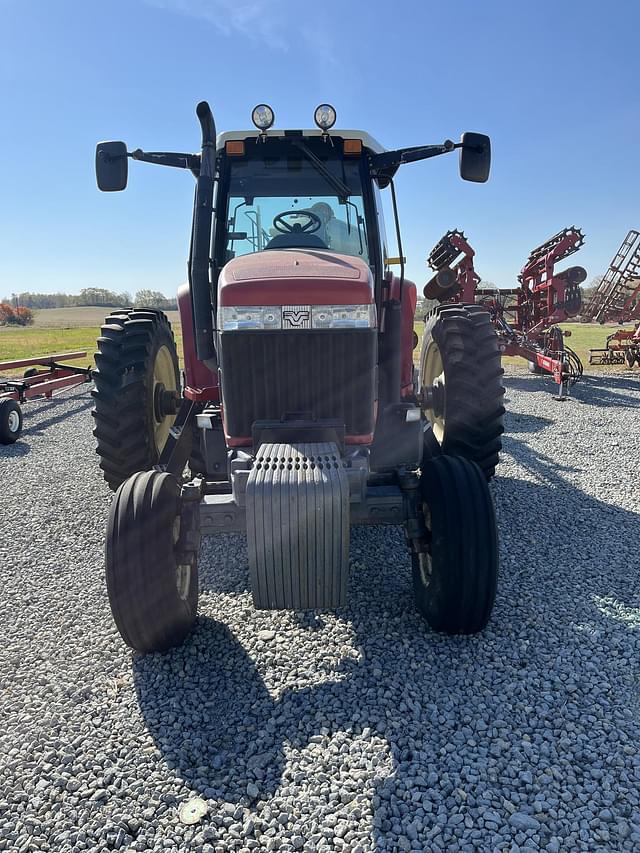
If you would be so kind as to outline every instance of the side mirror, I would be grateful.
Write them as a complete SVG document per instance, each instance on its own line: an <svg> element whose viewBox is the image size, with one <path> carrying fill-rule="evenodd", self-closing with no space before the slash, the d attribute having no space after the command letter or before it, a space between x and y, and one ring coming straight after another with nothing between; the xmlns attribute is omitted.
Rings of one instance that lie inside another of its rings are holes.
<svg viewBox="0 0 640 853"><path fill-rule="evenodd" d="M125 142L115 141L98 143L96 149L95 168L98 188L102 191L111 192L124 190L127 184L128 170L127 150Z"/></svg>
<svg viewBox="0 0 640 853"><path fill-rule="evenodd" d="M467 132L462 135L461 142L459 167L461 179L476 182L486 182L489 176L491 161L491 148L490 139L487 135L471 132Z"/></svg>

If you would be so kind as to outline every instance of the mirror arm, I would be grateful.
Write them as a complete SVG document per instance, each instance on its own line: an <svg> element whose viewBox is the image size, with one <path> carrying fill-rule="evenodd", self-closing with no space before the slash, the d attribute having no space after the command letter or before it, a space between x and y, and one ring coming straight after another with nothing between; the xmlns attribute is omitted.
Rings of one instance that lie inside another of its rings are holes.
<svg viewBox="0 0 640 853"><path fill-rule="evenodd" d="M193 154L166 152L145 152L140 149L135 150L127 153L127 156L135 160L179 168L188 169L197 174L200 169L200 164L201 160L200 155Z"/></svg>
<svg viewBox="0 0 640 853"><path fill-rule="evenodd" d="M455 150L464 148L465 149L472 150L478 153L482 153L483 149L482 146L466 144L462 142L458 142L453 144L451 150Z"/></svg>
<svg viewBox="0 0 640 853"><path fill-rule="evenodd" d="M454 143L450 140L447 140L441 145L420 146L385 152L381 154L373 155L370 160L372 168L375 172L383 172L390 169L396 170L402 164L426 159L450 152L459 146Z"/></svg>

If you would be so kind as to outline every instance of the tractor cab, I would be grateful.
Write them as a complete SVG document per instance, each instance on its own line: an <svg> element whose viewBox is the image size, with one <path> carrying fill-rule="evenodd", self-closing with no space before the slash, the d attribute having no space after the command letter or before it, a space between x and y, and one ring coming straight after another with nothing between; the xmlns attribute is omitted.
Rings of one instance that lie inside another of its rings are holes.
<svg viewBox="0 0 640 853"><path fill-rule="evenodd" d="M246 532L252 594L257 608L336 608L346 603L349 562L349 531L352 524L403 524L411 556L417 607L434 629L455 633L479 631L489 618L495 590L497 547L493 509L486 482L494 470L502 425L500 352L487 313L475 306L446 306L428 319L423 346L426 368L418 378L413 363L416 285L406 279L393 178L401 165L459 150L460 176L467 181L487 181L491 146L485 135L465 132L460 141L387 150L363 131L335 130L336 111L326 103L315 111L316 130L274 130L274 110L262 103L251 113L256 130L217 134L210 107L203 101L195 109L202 129L201 154L129 151L123 142L98 143L96 155L97 186L106 192L125 189L129 159L186 169L196 177L187 283L178 293L183 339L184 379L181 383L176 346L165 314L147 308L114 312L105 322L98 344L94 418L100 464L110 486L117 490L107 529L107 585L113 614L124 640L139 651L162 650L180 642L194 625L198 594L197 565L201 534ZM399 258L388 258L379 195L387 187L391 194Z"/></svg>
<svg viewBox="0 0 640 853"><path fill-rule="evenodd" d="M372 202L366 195L370 179L363 165L361 138L347 140L347 154L343 137L321 137L311 131L300 131L298 136L262 137L258 134L222 134L218 141L219 182L216 209L216 261L220 263L237 256L275 248L321 249L363 258L368 264L370 255L368 233L375 224L370 222ZM355 141L360 143L355 153L348 154Z"/></svg>

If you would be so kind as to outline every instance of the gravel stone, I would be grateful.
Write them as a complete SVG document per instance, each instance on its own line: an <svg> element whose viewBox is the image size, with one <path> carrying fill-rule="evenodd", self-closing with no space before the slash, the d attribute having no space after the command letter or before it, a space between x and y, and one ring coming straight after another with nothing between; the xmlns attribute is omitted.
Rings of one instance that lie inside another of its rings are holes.
<svg viewBox="0 0 640 853"><path fill-rule="evenodd" d="M413 607L410 569L400 529L354 528L351 535L350 606L334 613L296 614L253 610L248 584L246 540L240 534L205 538L200 564L201 596L197 629L181 648L164 655L135 656L122 643L111 619L103 575L104 528L111 495L101 479L94 450L89 390L80 387L51 400L26 404L24 436L16 445L0 448L0 623L3 627L0 664L0 850L69 853L120 850L210 853L256 850L367 853L382 851L636 851L640 845L640 703L636 677L640 648L640 585L634 581L640 544L640 494L636 483L640 453L640 377L638 370L586 376L566 403L554 401L552 380L508 368L504 457L491 488L500 528L501 576L493 618L481 636L447 637L430 632ZM202 797L209 811L195 827L180 824L179 805Z"/></svg>
<svg viewBox="0 0 640 853"><path fill-rule="evenodd" d="M510 816L508 823L517 829L525 831L531 830L534 831L540 828L540 822L532 816L523 813L517 812Z"/></svg>
<svg viewBox="0 0 640 853"><path fill-rule="evenodd" d="M273 640L276 636L276 632L272 630L259 630L256 635L258 640L269 641Z"/></svg>

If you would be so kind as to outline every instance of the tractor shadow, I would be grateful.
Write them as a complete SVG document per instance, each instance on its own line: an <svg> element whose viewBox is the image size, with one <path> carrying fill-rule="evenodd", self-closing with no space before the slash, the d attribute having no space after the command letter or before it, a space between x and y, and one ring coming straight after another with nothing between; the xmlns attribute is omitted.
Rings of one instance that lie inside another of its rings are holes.
<svg viewBox="0 0 640 853"><path fill-rule="evenodd" d="M426 828L428 839L442 831L441 807L417 811L420 804L439 799L447 814L465 807L455 797L501 799L504 781L531 766L519 749L523 732L535 743L552 737L560 765L544 793L560 797L563 765L571 763L578 739L589 736L579 723L572 734L551 720L563 720L563 708L571 702L574 722L592 713L601 699L593 696L592 655L598 661L613 723L620 718L615 696L628 696L631 671L617 649L627 647L632 660L640 654L640 639L629 630L624 614L640 606L639 588L629 575L640 548L640 516L584 494L536 454L526 456L526 444L518 442L521 462L536 472L539 484L501 477L492 485L501 533L501 578L493 618L483 634L471 637L448 637L431 633L414 610L408 560L398 528L353 529L351 549L350 607L331 615L299 614L288 623L273 621L277 631L289 635L278 651L251 657L230 628L204 617L185 646L164 656L135 657L133 667L139 703L148 728L167 765L204 798L212 800L211 821L225 802L259 813L298 769L284 771L292 760L304 773L305 782L324 813L350 815L348 803L330 798L324 771L368 768L358 786L373 809L371 830L374 850L388 850L390 832L412 837L416 824ZM618 788L616 760L627 761L622 740L609 742L610 759L600 784ZM246 589L244 568L233 567L215 589ZM561 636L563 656L573 661L573 683L569 685L556 649ZM230 544L241 562L243 537L230 537L218 554ZM304 667L294 645L304 643ZM469 767L487 767L485 774L469 773ZM256 613L247 607L246 619L257 623ZM508 725L507 742L496 733ZM327 666L326 660L333 655L341 662ZM205 568L202 582L208 587L210 576ZM331 752L333 737L343 746ZM364 754L379 764L361 763ZM553 690L540 689L552 680Z"/></svg>

